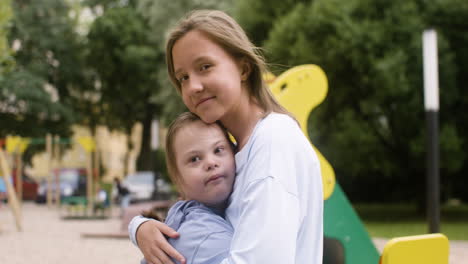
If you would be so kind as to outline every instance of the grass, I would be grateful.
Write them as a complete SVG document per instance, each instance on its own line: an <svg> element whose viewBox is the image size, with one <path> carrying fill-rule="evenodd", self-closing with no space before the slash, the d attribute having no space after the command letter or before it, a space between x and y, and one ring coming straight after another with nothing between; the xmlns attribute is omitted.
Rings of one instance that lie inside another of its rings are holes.
<svg viewBox="0 0 468 264"><path fill-rule="evenodd" d="M390 238L404 236L424 234L428 233L428 223L423 213L418 212L416 205L406 204L358 204L354 206L366 227L371 237L377 237ZM450 240L468 240L468 205L449 206L445 205L441 209L441 221L440 225L441 233L445 234Z"/></svg>

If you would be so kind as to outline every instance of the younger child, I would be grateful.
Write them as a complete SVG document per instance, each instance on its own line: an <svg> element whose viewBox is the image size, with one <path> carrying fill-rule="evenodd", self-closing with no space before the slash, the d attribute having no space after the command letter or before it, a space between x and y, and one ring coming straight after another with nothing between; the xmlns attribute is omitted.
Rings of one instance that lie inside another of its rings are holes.
<svg viewBox="0 0 468 264"><path fill-rule="evenodd" d="M229 253L230 245L233 233L233 227L223 218L227 200L232 190L235 174L234 146L230 140L226 131L218 123L208 124L204 123L199 117L192 113L186 112L177 117L169 127L166 139L166 163L171 179L176 185L181 194L183 199L172 206L168 213L165 223L180 234L179 239L169 238L169 242L174 248L185 256L188 263L199 263L208 264L221 262Z"/></svg>

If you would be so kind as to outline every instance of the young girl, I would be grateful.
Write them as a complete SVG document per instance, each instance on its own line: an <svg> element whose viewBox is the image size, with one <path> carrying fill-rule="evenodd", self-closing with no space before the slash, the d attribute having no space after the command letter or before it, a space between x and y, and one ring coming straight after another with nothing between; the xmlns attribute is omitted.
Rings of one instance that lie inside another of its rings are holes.
<svg viewBox="0 0 468 264"><path fill-rule="evenodd" d="M194 113L186 112L176 118L170 126L166 138L166 163L171 179L176 185L183 199L172 206L165 222L171 228L178 231L181 235L178 239L169 238L169 243L186 257L189 263L200 264L218 264L228 255L233 232L233 228L224 218L227 199L231 193L235 175L234 146L230 140L226 131L217 123L207 124L200 120ZM144 259L141 263L147 263Z"/></svg>
<svg viewBox="0 0 468 264"><path fill-rule="evenodd" d="M294 118L276 102L262 78L265 68L265 63L242 29L231 17L220 11L194 11L179 23L169 36L166 48L166 56L169 75L189 110L198 115L207 125L219 121L236 140L238 151L235 156L236 166L236 179L226 212L226 218L235 229L228 256L220 263L302 263L322 263L323 225L323 196L319 160ZM128 227L132 241L139 246L145 257L151 264L172 263L170 256L185 263L184 257L168 244L163 234L173 238L178 236L177 232L162 223L136 216Z"/></svg>

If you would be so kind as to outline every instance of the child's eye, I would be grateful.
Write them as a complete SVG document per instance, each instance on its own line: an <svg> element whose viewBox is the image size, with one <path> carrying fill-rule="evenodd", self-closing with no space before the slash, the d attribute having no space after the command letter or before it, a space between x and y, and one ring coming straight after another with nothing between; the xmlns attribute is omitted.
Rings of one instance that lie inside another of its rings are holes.
<svg viewBox="0 0 468 264"><path fill-rule="evenodd" d="M190 162L193 163L197 162L201 159L200 158L199 156L195 156L190 158Z"/></svg>
<svg viewBox="0 0 468 264"><path fill-rule="evenodd" d="M221 153L224 149L224 147L216 147L214 152L217 154L217 153Z"/></svg>

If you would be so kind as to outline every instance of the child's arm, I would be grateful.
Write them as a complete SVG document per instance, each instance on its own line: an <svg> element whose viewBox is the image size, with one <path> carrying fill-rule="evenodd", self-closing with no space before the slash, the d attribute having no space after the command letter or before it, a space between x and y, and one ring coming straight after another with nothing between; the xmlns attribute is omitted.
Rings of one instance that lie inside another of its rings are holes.
<svg viewBox="0 0 468 264"><path fill-rule="evenodd" d="M162 222L143 217L144 216L137 216L133 218L128 227L130 239L135 245L139 247L146 260L150 263L174 264L170 258L178 259L181 263L185 263L185 258L170 245L164 235L173 238L177 238L179 234Z"/></svg>

